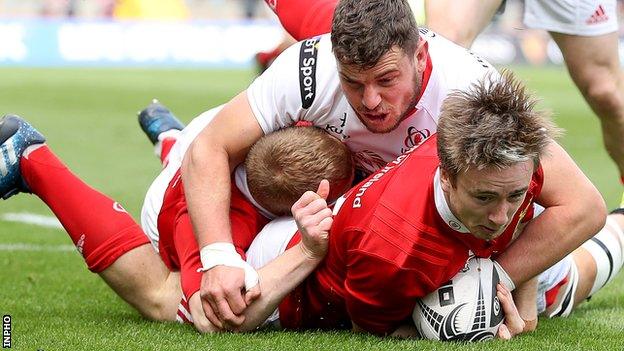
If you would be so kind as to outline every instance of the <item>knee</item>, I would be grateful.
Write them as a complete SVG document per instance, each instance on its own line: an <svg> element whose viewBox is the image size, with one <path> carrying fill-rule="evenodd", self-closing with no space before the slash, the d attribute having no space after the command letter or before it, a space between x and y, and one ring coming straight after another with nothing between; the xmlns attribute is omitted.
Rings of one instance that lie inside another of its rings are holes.
<svg viewBox="0 0 624 351"><path fill-rule="evenodd" d="M173 304L163 299L158 296L146 297L141 303L140 306L135 306L135 307L143 317L149 320L154 321L160 322L171 321L175 321L176 319L177 306L173 306Z"/></svg>
<svg viewBox="0 0 624 351"><path fill-rule="evenodd" d="M591 107L598 113L600 118L624 118L624 114L620 112L624 110L624 99L622 91L620 89L621 82L616 77L618 76L604 75L598 75L600 76L595 76L587 81L586 84L581 85L581 91L586 98Z"/></svg>

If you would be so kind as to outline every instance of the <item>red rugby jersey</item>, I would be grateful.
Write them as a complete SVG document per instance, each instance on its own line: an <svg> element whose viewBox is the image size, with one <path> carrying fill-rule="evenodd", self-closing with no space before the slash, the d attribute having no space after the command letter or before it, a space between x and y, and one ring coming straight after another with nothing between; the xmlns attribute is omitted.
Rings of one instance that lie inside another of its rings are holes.
<svg viewBox="0 0 624 351"><path fill-rule="evenodd" d="M465 264L471 251L479 257L488 257L502 251L509 244L518 223L532 218L532 202L540 193L544 175L540 166L534 174L526 197L504 234L489 242L454 230L440 215L434 201L434 177L439 164L436 147L437 138L433 136L420 146L403 155L356 186L348 194L334 218L327 257L315 272L284 300L280 306L280 321L285 328L351 328L351 321L367 331L376 334L392 333L404 320L410 318L417 298L424 296L450 280Z"/></svg>

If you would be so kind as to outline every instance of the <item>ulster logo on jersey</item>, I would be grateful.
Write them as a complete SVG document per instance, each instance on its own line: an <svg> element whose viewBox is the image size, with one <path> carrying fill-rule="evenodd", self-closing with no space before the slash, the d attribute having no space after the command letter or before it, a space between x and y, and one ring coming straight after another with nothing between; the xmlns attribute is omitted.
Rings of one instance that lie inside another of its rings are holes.
<svg viewBox="0 0 624 351"><path fill-rule="evenodd" d="M419 145L432 135L431 134L430 130L425 128L426 129L419 130L412 126L407 129L407 135L404 141L404 148L401 148L401 154L412 148Z"/></svg>
<svg viewBox="0 0 624 351"><path fill-rule="evenodd" d="M318 44L320 40L320 36L303 41L301 44L299 63L299 73L300 91L302 106L305 109L309 108L312 104L315 98L316 80L316 67L318 48Z"/></svg>

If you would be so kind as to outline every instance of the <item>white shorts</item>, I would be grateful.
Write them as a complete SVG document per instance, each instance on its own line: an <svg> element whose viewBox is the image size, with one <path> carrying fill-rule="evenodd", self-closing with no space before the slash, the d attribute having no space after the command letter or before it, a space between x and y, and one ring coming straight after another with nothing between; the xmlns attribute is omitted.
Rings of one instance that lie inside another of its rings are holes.
<svg viewBox="0 0 624 351"><path fill-rule="evenodd" d="M546 292L556 287L563 280L567 277L570 270L571 265L574 264L572 257L568 255L560 261L538 276L537 305L538 314L544 312L546 308Z"/></svg>
<svg viewBox="0 0 624 351"><path fill-rule="evenodd" d="M553 32L573 35L586 36L595 36L602 35L614 32L618 30L616 0L606 0L602 1L590 0L525 0L524 21L525 25L530 28L542 29Z"/></svg>

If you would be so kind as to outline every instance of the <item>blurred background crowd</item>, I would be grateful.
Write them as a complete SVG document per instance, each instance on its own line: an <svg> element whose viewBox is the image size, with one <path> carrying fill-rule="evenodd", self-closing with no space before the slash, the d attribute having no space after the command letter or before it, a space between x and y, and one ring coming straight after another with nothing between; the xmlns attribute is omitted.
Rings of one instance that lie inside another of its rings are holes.
<svg viewBox="0 0 624 351"><path fill-rule="evenodd" d="M61 18L72 17L94 19L114 18L119 19L158 19L165 20L170 19L191 20L214 19L244 19L273 18L271 11L264 4L264 0L87 0L0 0L0 16L7 18L26 17ZM522 27L521 21L523 0L507 0L504 14L498 16L493 26L497 30L512 32ZM423 0L411 0L415 12L422 11ZM620 23L624 15L624 0L618 0Z"/></svg>
<svg viewBox="0 0 624 351"><path fill-rule="evenodd" d="M87 1L83 0L0 0L0 12L6 17L18 16L23 17L46 17L59 18L68 17L91 18L148 19L245 19L266 18L270 16L270 10L264 5L262 0L91 0Z"/></svg>
<svg viewBox="0 0 624 351"><path fill-rule="evenodd" d="M0 65L56 66L61 65L123 65L200 66L239 67L253 64L257 53L270 50L281 41L284 35L275 16L262 0L0 0ZM504 13L496 16L492 24L474 43L472 50L496 64L562 64L560 51L545 32L525 29L522 23L523 0L507 0ZM424 23L424 0L411 0L419 23ZM624 0L618 0L619 20L624 23ZM624 45L620 45L620 56L624 62ZM151 47L158 42L162 53ZM620 26L621 35L624 39L624 26ZM43 52L42 46L53 51Z"/></svg>

